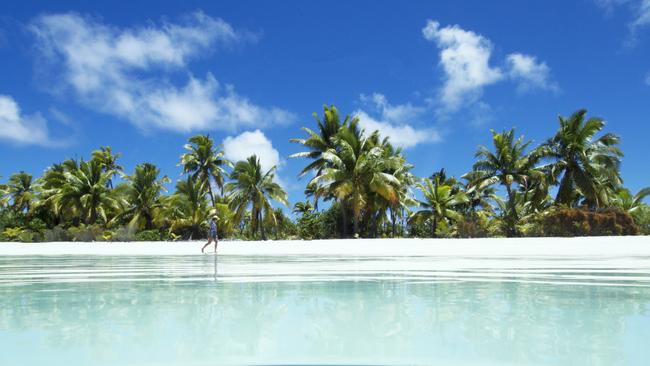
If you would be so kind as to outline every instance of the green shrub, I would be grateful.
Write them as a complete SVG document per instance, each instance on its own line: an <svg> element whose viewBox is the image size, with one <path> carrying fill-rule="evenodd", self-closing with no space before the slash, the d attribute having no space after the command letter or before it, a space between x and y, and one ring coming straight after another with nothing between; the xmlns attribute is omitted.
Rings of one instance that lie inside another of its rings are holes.
<svg viewBox="0 0 650 366"><path fill-rule="evenodd" d="M35 232L44 232L47 228L47 226L45 222L39 218L33 218L28 220L25 226L28 229Z"/></svg>
<svg viewBox="0 0 650 366"><path fill-rule="evenodd" d="M145 230L138 232L135 236L135 240L138 241L158 241L162 240L162 238L161 233L157 230Z"/></svg>
<svg viewBox="0 0 650 366"><path fill-rule="evenodd" d="M55 227L44 231L43 235L44 237L44 241L49 242L71 241L72 237L69 234L64 228L60 226Z"/></svg>
<svg viewBox="0 0 650 366"><path fill-rule="evenodd" d="M132 241L136 240L134 230L127 226L126 226L119 228L112 236L110 240L114 241L125 242Z"/></svg>
<svg viewBox="0 0 650 366"><path fill-rule="evenodd" d="M584 236L630 235L637 235L639 230L632 217L627 213L623 211L615 209L607 209L596 211L572 208L559 208L546 213L539 218L536 235L545 236L559 236L563 237Z"/></svg>
<svg viewBox="0 0 650 366"><path fill-rule="evenodd" d="M18 236L18 241L26 243L31 242L37 242L42 241L42 234L36 231L29 230L25 230Z"/></svg>
<svg viewBox="0 0 650 366"><path fill-rule="evenodd" d="M473 215L464 217L456 222L456 228L457 236L461 238L484 238L489 236L488 227L487 229L488 223L487 218L483 218L478 215Z"/></svg>
<svg viewBox="0 0 650 366"><path fill-rule="evenodd" d="M650 206L646 204L643 204L636 210L632 214L632 218L633 216L635 222L640 230L641 234L646 235L650 235Z"/></svg>
<svg viewBox="0 0 650 366"><path fill-rule="evenodd" d="M95 241L99 239L103 233L103 229L98 225L93 225L83 226L78 227L73 227L68 230L68 234L74 241L85 242Z"/></svg>
<svg viewBox="0 0 650 366"><path fill-rule="evenodd" d="M321 214L319 213L308 212L303 214L299 219L298 217L297 228L298 236L302 239L309 240L318 239L321 229Z"/></svg>
<svg viewBox="0 0 650 366"><path fill-rule="evenodd" d="M20 237L25 231L26 230L20 227L5 227L3 231L3 236L6 240L13 241L20 241Z"/></svg>

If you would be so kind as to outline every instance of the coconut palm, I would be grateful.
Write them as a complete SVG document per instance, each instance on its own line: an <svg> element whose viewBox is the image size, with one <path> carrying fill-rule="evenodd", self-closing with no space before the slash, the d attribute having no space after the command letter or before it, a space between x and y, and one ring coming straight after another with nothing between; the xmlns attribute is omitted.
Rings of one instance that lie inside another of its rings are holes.
<svg viewBox="0 0 650 366"><path fill-rule="evenodd" d="M33 176L23 171L14 174L9 178L6 190L11 201L13 210L17 212L29 212L35 195L35 186L33 180Z"/></svg>
<svg viewBox="0 0 650 366"><path fill-rule="evenodd" d="M468 198L468 206L470 213L475 213L479 207L485 211L491 212L493 209L492 204L496 197L496 190L492 185L490 180L482 179L478 172L472 170L471 172L464 174L461 178L465 180L463 187L463 189Z"/></svg>
<svg viewBox="0 0 650 366"><path fill-rule="evenodd" d="M114 173L113 171L104 171L103 166L97 161L91 160L87 162L83 161L78 163L78 167L72 170L66 170L63 174L65 181L57 191L50 199L52 201L55 213L63 211L69 212L77 218L81 219L86 224L95 224L100 217L104 222L108 221L107 215L107 211L111 210L116 211L119 209L119 204L108 187L107 182Z"/></svg>
<svg viewBox="0 0 650 366"><path fill-rule="evenodd" d="M110 146L100 147L100 150L96 150L92 152L92 159L100 163L104 172L113 172L113 173L107 182L109 188L113 189L113 180L115 176L123 174L123 167L116 162L120 158L121 154L117 153L113 154Z"/></svg>
<svg viewBox="0 0 650 366"><path fill-rule="evenodd" d="M552 176L559 179L559 186L555 203L565 205L573 205L578 201L578 192L583 196L587 204L598 207L606 204L607 196L603 195L604 191L599 192L599 183L617 186L621 184L621 180L619 172L620 159L623 155L618 147L619 137L609 132L594 140L595 135L603 129L605 123L602 119L593 117L585 120L587 111L583 109L576 112L568 118L559 117L560 126L556 134L543 145L545 155L553 160L552 168Z"/></svg>
<svg viewBox="0 0 650 366"><path fill-rule="evenodd" d="M424 200L418 201L423 210L413 213L410 219L414 222L424 222L429 221L431 225L431 233L432 237L436 237L436 231L439 223L445 220L458 220L463 216L458 212L463 205L469 202L469 200L465 193L461 191L454 192L454 186L444 183L439 177L435 180L425 178L422 183L418 183L417 186L424 196Z"/></svg>
<svg viewBox="0 0 650 366"><path fill-rule="evenodd" d="M223 194L224 180L226 175L225 168L233 165L224 156L224 152L215 147L212 139L207 135L198 135L190 138L188 143L184 147L188 152L181 155L180 164L183 168L183 174L190 174L203 188L207 190L213 206L217 203L212 187L212 183L219 187Z"/></svg>
<svg viewBox="0 0 650 366"><path fill-rule="evenodd" d="M38 180L38 199L35 205L35 209L40 212L45 221L53 225L57 225L63 222L68 218L74 216L74 207L62 207L57 210L53 198L66 183L65 172L74 172L79 168L77 160L69 159L61 163L57 163L47 168L42 176Z"/></svg>
<svg viewBox="0 0 650 366"><path fill-rule="evenodd" d="M640 210L644 204L643 200L650 195L650 187L645 187L633 195L629 189L624 188L620 188L616 194L616 198L614 200L614 205L619 208L631 214L636 212Z"/></svg>
<svg viewBox="0 0 650 366"><path fill-rule="evenodd" d="M305 127L301 128L309 135L306 139L295 138L290 140L291 142L298 143L309 149L309 151L296 153L291 155L292 158L301 157L311 158L313 162L309 164L300 172L300 177L312 171L319 175L323 168L329 165L328 160L323 158L323 154L330 150L337 148L336 144L333 139L337 134L342 126L348 124L357 119L356 117L351 118L347 115L342 123L338 111L334 105L329 106L325 105L323 113L323 119L320 119L317 113L313 113L313 117L317 124L318 128L317 132Z"/></svg>
<svg viewBox="0 0 650 366"><path fill-rule="evenodd" d="M205 233L204 229L211 213L209 204L206 200L203 187L192 176L188 176L185 180L178 181L176 185L176 192L169 198L168 211L168 215L171 221L171 231L179 234L190 239L203 237Z"/></svg>
<svg viewBox="0 0 650 366"><path fill-rule="evenodd" d="M398 194L399 180L393 175L386 172L401 162L397 157L386 158L381 147L375 146L373 141L364 137L363 131L359 128L357 120L353 120L348 124L343 126L333 140L338 149L329 149L322 154L322 158L327 162L321 173L312 179L310 184L323 184L328 193L332 195L343 204L342 212L346 213L346 205L352 209L353 217L354 236L358 236L361 216L369 201L370 194L377 194L387 201L393 203L399 199Z"/></svg>
<svg viewBox="0 0 650 366"><path fill-rule="evenodd" d="M298 202L295 204L292 212L300 215L304 215L308 213L311 213L314 209L310 202L309 201L305 201L303 202Z"/></svg>
<svg viewBox="0 0 650 366"><path fill-rule="evenodd" d="M2 209L8 205L9 199L8 190L8 186L3 184L0 184L0 209Z"/></svg>
<svg viewBox="0 0 650 366"><path fill-rule="evenodd" d="M273 181L276 168L275 166L263 174L259 159L256 155L252 155L244 161L240 161L236 163L230 176L232 181L226 184L226 192L228 192L231 203L231 207L235 212L237 218L242 219L248 207L251 207L251 221L253 232L259 229L262 239L266 240L264 223L269 221L275 224L275 218L270 200L274 200L287 206L287 194L278 184Z"/></svg>
<svg viewBox="0 0 650 366"><path fill-rule="evenodd" d="M161 193L166 191L164 184L170 182L166 175L159 179L160 170L154 165L150 163L143 163L136 166L133 175L124 177L127 182L126 189L126 206L118 217L129 219L129 228L138 229L150 230L155 228L154 223L161 215L165 207L164 200L161 199Z"/></svg>
<svg viewBox="0 0 650 366"><path fill-rule="evenodd" d="M484 146L479 146L475 156L480 159L474 163L473 168L477 184L490 185L498 182L506 188L508 200L507 208L508 236L516 235L515 225L519 218L516 210L515 193L513 189L514 184L523 184L543 174L540 170L535 169L540 159L539 151L525 152L531 141L525 142L522 136L515 140L514 129L500 133L491 130L493 137L494 153Z"/></svg>

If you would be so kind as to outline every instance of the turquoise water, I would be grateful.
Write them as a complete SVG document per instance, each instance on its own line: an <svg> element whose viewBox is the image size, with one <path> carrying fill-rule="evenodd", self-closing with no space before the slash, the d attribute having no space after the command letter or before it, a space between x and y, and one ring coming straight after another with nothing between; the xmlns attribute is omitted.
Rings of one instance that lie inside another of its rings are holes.
<svg viewBox="0 0 650 366"><path fill-rule="evenodd" d="M0 257L0 365L284 365L303 364L326 365L431 365L650 365L650 272L646 269L617 269L596 263L590 268L568 269L564 266L546 266L530 270L511 268L490 269L490 261L481 269L435 272L435 259L430 259L432 271L399 269L400 258L390 258L393 270L356 270L372 259L217 256L110 257L94 256L27 256L19 257Z"/></svg>

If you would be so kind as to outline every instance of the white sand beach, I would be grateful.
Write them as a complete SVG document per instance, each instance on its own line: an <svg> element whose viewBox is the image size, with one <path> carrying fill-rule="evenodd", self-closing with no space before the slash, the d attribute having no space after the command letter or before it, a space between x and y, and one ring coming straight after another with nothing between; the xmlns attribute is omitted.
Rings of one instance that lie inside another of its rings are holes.
<svg viewBox="0 0 650 366"><path fill-rule="evenodd" d="M112 242L0 243L0 258L10 262L13 269L0 277L0 283L24 282L135 281L166 279L218 280L231 282L378 280L394 279L418 281L487 281L619 286L650 286L650 237L627 237L442 239L378 239L299 241L220 241L218 255L200 253L203 241L181 242ZM55 256L76 257L90 267L81 272L59 267L61 261ZM22 268L21 256L29 259L31 268ZM103 258L114 256L115 260L103 263Z"/></svg>
<svg viewBox="0 0 650 366"><path fill-rule="evenodd" d="M542 238L492 238L470 239L338 239L306 241L302 240L288 241L220 241L218 251L219 255L244 255L267 256L300 255L385 257L396 256L448 256L493 258L498 257L542 257L547 256L562 257L650 257L650 236L620 236L614 237ZM0 255L201 255L200 249L204 241L186 241L184 242L63 242L41 243L0 243ZM212 251L212 246L205 250Z"/></svg>

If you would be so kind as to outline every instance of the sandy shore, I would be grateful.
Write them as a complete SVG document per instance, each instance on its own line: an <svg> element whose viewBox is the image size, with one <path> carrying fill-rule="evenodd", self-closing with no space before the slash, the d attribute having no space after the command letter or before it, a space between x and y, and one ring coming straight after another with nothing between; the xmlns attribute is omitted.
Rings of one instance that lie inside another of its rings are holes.
<svg viewBox="0 0 650 366"><path fill-rule="evenodd" d="M220 241L218 250L220 255L249 255L270 256L297 255L382 257L389 256L464 256L494 258L503 257L569 256L574 257L650 257L650 237L646 236L628 237L537 238L447 239L364 239L297 241ZM27 255L201 255L200 248L204 242L194 241L190 242L66 242L44 243L0 243L0 255L6 256Z"/></svg>

